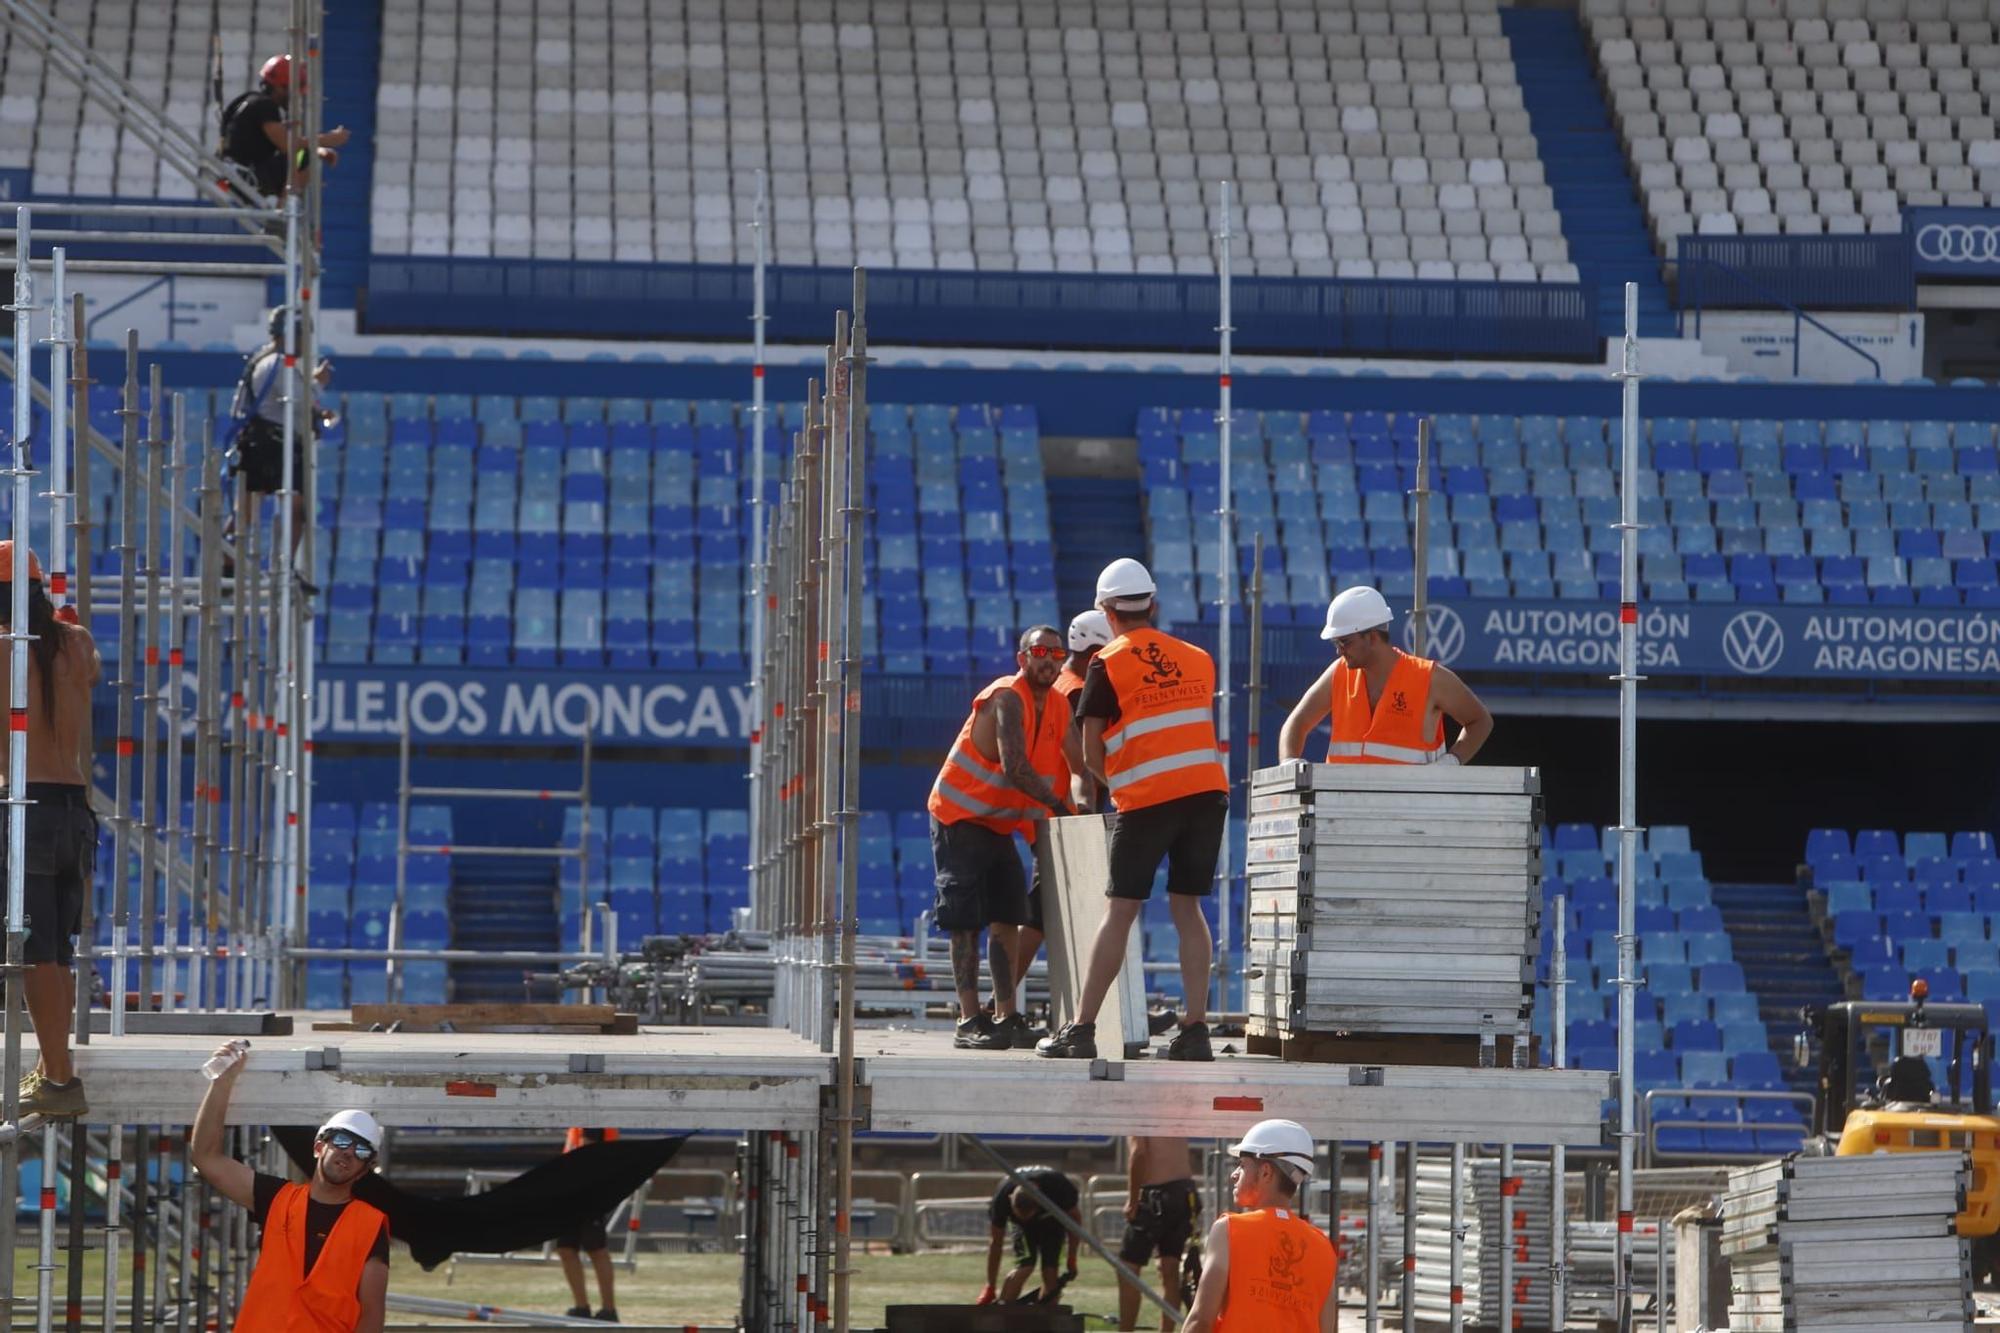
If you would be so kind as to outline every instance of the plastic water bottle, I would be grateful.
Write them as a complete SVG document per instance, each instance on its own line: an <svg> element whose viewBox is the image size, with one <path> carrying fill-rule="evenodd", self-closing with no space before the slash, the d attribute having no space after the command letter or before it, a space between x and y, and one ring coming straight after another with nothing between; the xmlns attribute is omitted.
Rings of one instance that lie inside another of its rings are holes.
<svg viewBox="0 0 2000 1333"><path fill-rule="evenodd" d="M214 1081L235 1064L239 1063L249 1046L249 1041L240 1039L228 1043L228 1049L212 1056L202 1067L202 1071L209 1081Z"/></svg>

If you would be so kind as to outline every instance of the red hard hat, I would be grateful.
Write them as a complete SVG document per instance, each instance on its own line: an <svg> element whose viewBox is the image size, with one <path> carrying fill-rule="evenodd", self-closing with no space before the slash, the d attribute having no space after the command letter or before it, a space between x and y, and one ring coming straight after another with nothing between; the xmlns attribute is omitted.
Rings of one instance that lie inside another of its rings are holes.
<svg viewBox="0 0 2000 1333"><path fill-rule="evenodd" d="M11 582L14 575L14 542L10 540L0 540L0 582ZM31 548L28 553L29 569L29 577L31 581L41 581L44 576L42 568Z"/></svg>
<svg viewBox="0 0 2000 1333"><path fill-rule="evenodd" d="M261 68L259 77L261 82L276 88L288 88L291 82L292 68L291 57L287 54L279 54L268 59Z"/></svg>

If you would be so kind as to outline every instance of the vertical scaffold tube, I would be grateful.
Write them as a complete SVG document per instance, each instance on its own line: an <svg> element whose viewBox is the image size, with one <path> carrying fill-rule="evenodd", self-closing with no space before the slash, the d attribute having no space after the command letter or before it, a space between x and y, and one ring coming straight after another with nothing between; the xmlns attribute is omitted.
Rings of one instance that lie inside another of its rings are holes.
<svg viewBox="0 0 2000 1333"><path fill-rule="evenodd" d="M1515 1220L1518 1210L1519 1181L1515 1177L1514 1146L1504 1142L1499 1150L1498 1235L1488 1242L1482 1236L1482 1243L1498 1243L1499 1249L1498 1275L1499 1293L1499 1330L1509 1333L1517 1326L1516 1299L1514 1288L1515 1270ZM1487 1314L1483 1302L1480 1313L1483 1320Z"/></svg>
<svg viewBox="0 0 2000 1333"><path fill-rule="evenodd" d="M1216 735L1227 783L1233 792L1234 765L1231 757L1233 610L1239 576L1234 533L1232 459L1232 366L1233 332L1231 295L1232 183L1226 179L1219 184L1219 219L1216 233L1219 313L1218 326L1218 424L1220 447L1220 503L1218 512L1219 608ZM1232 912L1233 854L1227 839L1216 867L1217 913L1216 967L1217 1007L1226 1010L1230 1007L1230 954L1232 942Z"/></svg>
<svg viewBox="0 0 2000 1333"><path fill-rule="evenodd" d="M112 959L110 1029L113 1036L124 1036L131 923L129 869L134 850L131 773L134 750L134 659L137 643L137 543L141 484L140 409L137 333L128 329L126 341L124 400L119 412L122 420L122 501L118 541L120 561L119 627L114 774L114 860L112 870Z"/></svg>
<svg viewBox="0 0 2000 1333"><path fill-rule="evenodd" d="M179 928L183 881L180 874L181 819L182 706L185 696L181 678L184 659L181 636L183 620L181 569L183 556L182 477L186 448L186 424L184 395L176 392L172 398L172 432L166 461L168 548L164 601L164 667L160 691L166 750L165 797L162 828L164 926L168 949L163 961L162 1009L173 1010L177 993Z"/></svg>
<svg viewBox="0 0 2000 1333"><path fill-rule="evenodd" d="M747 514L750 530L750 716L753 720L750 738L748 778L750 904L753 922L758 920L765 893L760 846L763 820L762 795L763 702L767 587L765 561L766 470L765 289L768 222L767 175L761 168L756 173L757 190L752 222L754 251L752 331L753 345L751 422L751 497Z"/></svg>
<svg viewBox="0 0 2000 1333"><path fill-rule="evenodd" d="M858 847L862 707L863 551L866 509L866 379L867 373L866 270L854 270L854 311L849 344L843 524L846 533L845 620L841 635L841 706L843 755L838 1070L836 1087L833 1318L835 1333L848 1333L850 1321L851 1236L855 1115L855 975L858 920Z"/></svg>
<svg viewBox="0 0 2000 1333"><path fill-rule="evenodd" d="M1615 1285L1616 1320L1619 1333L1630 1333L1633 1317L1632 1246L1636 1091L1634 1087L1634 1015L1638 980L1636 968L1636 857L1640 832L1636 819L1636 691L1640 677L1637 670L1639 517L1636 484L1639 451L1637 283L1625 285L1625 331L1621 358L1622 420L1620 546L1619 792L1618 857L1618 1048L1619 1082L1618 1205L1616 1224Z"/></svg>
<svg viewBox="0 0 2000 1333"><path fill-rule="evenodd" d="M73 459L71 508L75 546L75 611L81 626L92 627L92 581L89 568L92 548L94 493L91 486L88 397L91 382L88 371L88 347L74 334L83 328L84 297L79 292L66 298L66 321L73 371L66 387L73 396L74 411L68 419L69 437L52 439L52 458ZM76 987L74 1032L77 1044L89 1043L89 1015L97 966L94 947L96 906L93 893L82 896L74 971ZM82 722L85 752L95 754L94 726L87 712ZM72 1304L80 1297L80 1277L72 1277ZM51 397L60 397L65 387L51 380Z"/></svg>
<svg viewBox="0 0 2000 1333"><path fill-rule="evenodd" d="M1566 1247L1567 1235L1566 1147L1559 1143L1551 1146L1549 1224L1551 1327L1557 1329L1564 1327L1567 1301ZM1552 903L1556 934L1551 963L1552 1031L1555 1069L1566 1068L1566 1023L1567 962L1566 957L1566 896L1558 895Z"/></svg>
<svg viewBox="0 0 2000 1333"><path fill-rule="evenodd" d="M159 844L157 833L159 699L155 691L160 657L161 621L160 541L162 456L165 450L165 407L162 369L156 364L151 369L143 469L133 481L143 486L143 589L140 634L144 647L138 677L136 753L140 767L140 805L137 822L140 864L138 914L139 987L137 1000L142 1013L153 1008L157 982L157 926L161 899L158 892Z"/></svg>
<svg viewBox="0 0 2000 1333"><path fill-rule="evenodd" d="M1366 1215L1364 1290L1364 1320L1368 1333L1377 1333L1380 1326L1380 1266L1382 1226L1381 1192L1383 1184L1382 1171L1382 1144L1370 1143L1367 1150Z"/></svg>
<svg viewBox="0 0 2000 1333"><path fill-rule="evenodd" d="M1450 1152L1449 1198L1450 1202L1449 1298L1450 1333L1460 1333L1464 1326L1464 1245L1466 1230L1464 1206L1465 1146L1461 1143L1452 1143ZM1406 1208L1414 1208L1413 1203L1406 1203Z"/></svg>
<svg viewBox="0 0 2000 1333"><path fill-rule="evenodd" d="M1405 1333L1413 1333L1416 1328L1416 1299L1415 1288L1417 1265L1417 1144L1410 1142L1402 1145L1402 1257L1400 1294L1401 1325Z"/></svg>
<svg viewBox="0 0 2000 1333"><path fill-rule="evenodd" d="M22 985L26 928L25 871L29 641L28 552L31 544L30 489L32 410L32 284L30 208L16 208L16 257L13 296L14 398L9 460L12 510L10 530L15 566L10 588L10 628L6 636L10 674L6 804L7 840L4 1029L4 1069L0 1069L0 1112L8 1126L18 1125L23 1053ZM0 1247L7 1259L7 1272L0 1276L0 1305L11 1327L15 1301L14 1247L20 1147L19 1134L8 1134L0 1148L0 1194L6 1201L0 1223Z"/></svg>

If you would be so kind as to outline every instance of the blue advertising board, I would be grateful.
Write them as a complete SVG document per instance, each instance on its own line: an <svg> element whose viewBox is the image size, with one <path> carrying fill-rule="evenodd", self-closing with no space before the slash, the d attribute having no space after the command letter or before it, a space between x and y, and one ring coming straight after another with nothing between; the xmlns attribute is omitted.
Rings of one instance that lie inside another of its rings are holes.
<svg viewBox="0 0 2000 1333"><path fill-rule="evenodd" d="M1904 228L1911 241L1913 270L1919 277L1948 278L2000 278L2000 209L1955 207L1919 207L1904 210Z"/></svg>
<svg viewBox="0 0 2000 1333"><path fill-rule="evenodd" d="M2000 608L1904 608L1865 606L1758 606L1676 603L1640 608L1638 652L1640 669L1658 674L1781 679L1796 681L1872 679L1960 681L1969 688L1991 689L2000 678ZM1571 602L1467 601L1429 606L1429 654L1460 672L1612 672L1618 667L1619 614L1615 606Z"/></svg>
<svg viewBox="0 0 2000 1333"><path fill-rule="evenodd" d="M506 745L571 744L589 730L601 746L724 749L747 747L753 721L749 686L737 674L459 670L417 666L326 666L317 671L312 733L323 742L394 743L407 720L417 741ZM2000 609L1674 603L1640 608L1638 665L1651 675L1788 681L1808 689L1815 680L1953 681L1972 691L1992 690L2000 680ZM1618 608L1602 603L1464 600L1430 605L1428 654L1477 682L1482 675L1606 677L1618 669ZM947 740L981 680L948 675L893 676L870 673L864 685L864 743L897 748ZM1332 659L1312 630L1272 627L1266 641L1274 682ZM1212 625L1185 629L1198 642L1213 643Z"/></svg>

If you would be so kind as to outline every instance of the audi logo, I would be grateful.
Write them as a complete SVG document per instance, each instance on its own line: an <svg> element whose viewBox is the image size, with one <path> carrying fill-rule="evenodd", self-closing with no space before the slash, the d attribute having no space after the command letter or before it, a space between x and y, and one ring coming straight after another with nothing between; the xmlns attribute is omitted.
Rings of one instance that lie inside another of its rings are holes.
<svg viewBox="0 0 2000 1333"><path fill-rule="evenodd" d="M2000 224L1929 223L1919 228L1915 235L1915 253L1920 260L1936 263L1985 264L2000 263Z"/></svg>

